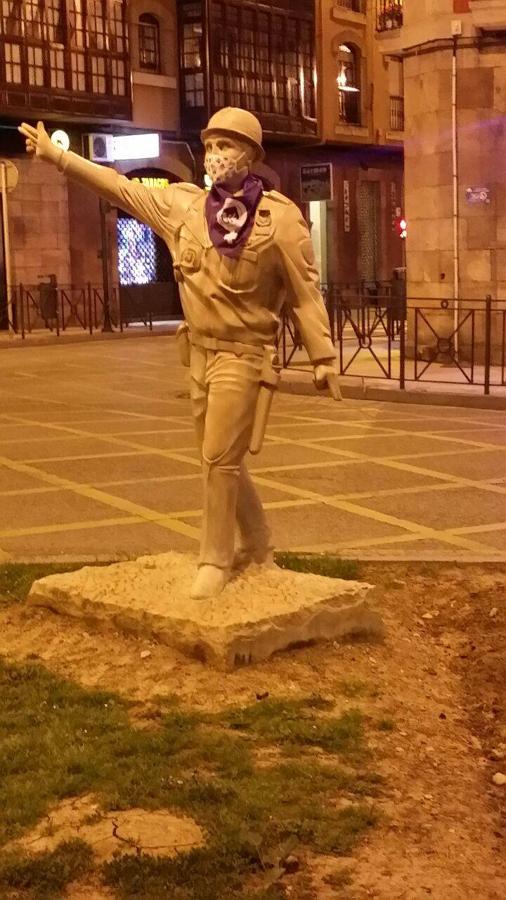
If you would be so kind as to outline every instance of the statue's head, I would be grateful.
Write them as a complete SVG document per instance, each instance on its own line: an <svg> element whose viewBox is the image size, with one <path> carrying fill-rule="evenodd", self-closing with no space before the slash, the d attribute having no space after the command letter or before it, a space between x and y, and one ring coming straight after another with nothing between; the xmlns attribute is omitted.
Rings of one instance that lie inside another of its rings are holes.
<svg viewBox="0 0 506 900"><path fill-rule="evenodd" d="M211 118L206 128L201 133L201 138L205 148L205 169L214 184L221 184L232 189L238 188L256 161L263 159L264 153L262 146L262 129L259 121L252 113L238 108L228 107L217 111Z"/></svg>

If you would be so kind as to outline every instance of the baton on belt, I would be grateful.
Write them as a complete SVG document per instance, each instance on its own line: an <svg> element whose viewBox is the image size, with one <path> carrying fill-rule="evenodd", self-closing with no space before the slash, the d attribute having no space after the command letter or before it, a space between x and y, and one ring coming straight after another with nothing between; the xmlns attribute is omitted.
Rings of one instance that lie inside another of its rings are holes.
<svg viewBox="0 0 506 900"><path fill-rule="evenodd" d="M267 423L274 393L279 384L281 368L275 347L269 346L265 349L260 377L260 386L255 411L255 416L249 448L251 454L258 454L262 447Z"/></svg>

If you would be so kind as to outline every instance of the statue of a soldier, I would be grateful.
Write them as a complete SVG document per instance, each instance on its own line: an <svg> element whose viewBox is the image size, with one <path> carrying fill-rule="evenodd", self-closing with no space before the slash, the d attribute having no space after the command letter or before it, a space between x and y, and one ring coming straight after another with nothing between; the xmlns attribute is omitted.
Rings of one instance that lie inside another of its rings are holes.
<svg viewBox="0 0 506 900"><path fill-rule="evenodd" d="M148 225L165 240L172 256L186 321L178 333L183 358L190 367L192 407L202 462L204 486L204 512L198 572L192 590L192 597L210 597L219 594L227 582L234 564L234 538L236 521L242 539L235 561L265 563L272 559L271 537L260 500L243 461L253 435L265 417L265 389L274 386L277 377L272 365L282 306L286 302L314 367L315 384L320 388L328 385L335 399L341 399L336 381L335 356L308 229L296 205L277 191L264 191L261 179L250 172L255 162L263 158L261 125L254 115L244 110L229 107L214 114L202 134L205 151L205 169L214 184L208 193L194 184L178 183L163 189L148 188L112 170L54 146L40 121L36 128L24 123L18 129L25 136L27 151L57 166L59 170ZM263 391L263 412L258 410Z"/></svg>

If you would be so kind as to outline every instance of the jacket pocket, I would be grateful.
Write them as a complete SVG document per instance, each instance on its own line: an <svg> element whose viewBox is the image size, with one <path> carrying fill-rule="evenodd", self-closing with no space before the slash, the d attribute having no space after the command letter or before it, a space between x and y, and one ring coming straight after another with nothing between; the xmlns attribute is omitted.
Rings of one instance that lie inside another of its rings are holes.
<svg viewBox="0 0 506 900"><path fill-rule="evenodd" d="M258 266L258 253L256 250L245 248L237 258L231 258L226 256L220 255L219 279L226 287L239 291L245 291L250 290L258 284L259 273Z"/></svg>

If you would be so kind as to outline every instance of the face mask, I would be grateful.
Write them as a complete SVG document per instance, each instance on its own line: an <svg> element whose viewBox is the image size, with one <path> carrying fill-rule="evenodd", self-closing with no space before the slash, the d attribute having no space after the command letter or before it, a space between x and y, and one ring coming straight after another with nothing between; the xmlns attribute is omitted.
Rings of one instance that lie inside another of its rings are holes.
<svg viewBox="0 0 506 900"><path fill-rule="evenodd" d="M232 157L225 154L206 154L204 164L205 170L207 174L211 179L213 183L218 185L226 182L244 168L243 163L246 160L244 152L240 157Z"/></svg>

